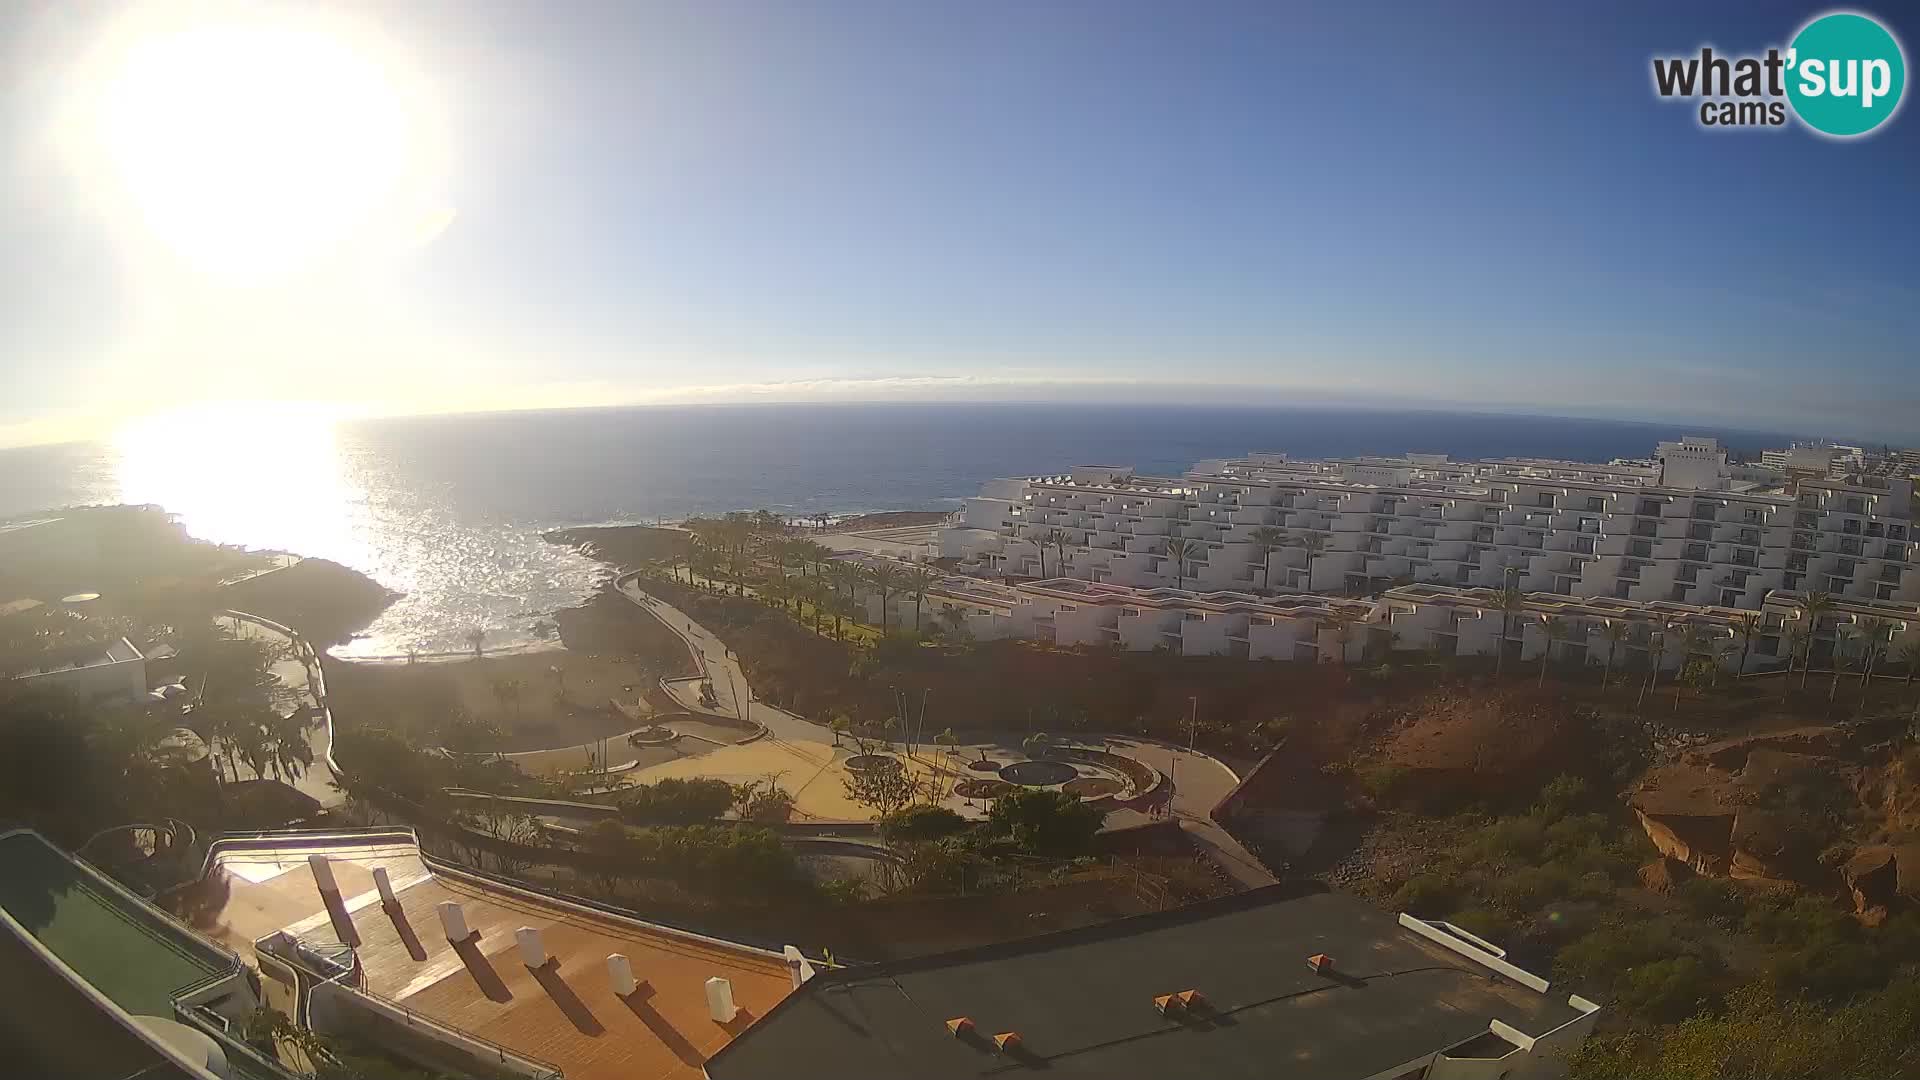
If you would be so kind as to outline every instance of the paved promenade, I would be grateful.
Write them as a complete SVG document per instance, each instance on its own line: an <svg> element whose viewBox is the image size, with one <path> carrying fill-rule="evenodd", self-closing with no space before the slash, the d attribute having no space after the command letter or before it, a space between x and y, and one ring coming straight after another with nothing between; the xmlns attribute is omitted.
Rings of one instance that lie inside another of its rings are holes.
<svg viewBox="0 0 1920 1080"><path fill-rule="evenodd" d="M789 770L783 782L801 798L802 810L823 818L865 819L871 813L843 798L837 765L847 751L835 749L830 729L754 698L743 668L723 641L684 612L642 589L636 577L621 579L619 589L630 601L651 611L692 647L713 687L716 706L710 710L699 703L700 676L666 682L666 691L692 713L713 712L747 719L767 729L766 740L675 762L658 770L660 775L721 776L730 780L752 779L770 770L756 768L764 762ZM1240 779L1227 766L1208 756L1156 741L1114 735L1107 740L1113 749L1153 766L1172 779L1171 811L1185 833L1243 888L1256 888L1276 881L1261 863L1208 815ZM959 748L963 757L975 749L1007 751L1004 744L974 744ZM760 749L735 761L728 758L756 747Z"/></svg>

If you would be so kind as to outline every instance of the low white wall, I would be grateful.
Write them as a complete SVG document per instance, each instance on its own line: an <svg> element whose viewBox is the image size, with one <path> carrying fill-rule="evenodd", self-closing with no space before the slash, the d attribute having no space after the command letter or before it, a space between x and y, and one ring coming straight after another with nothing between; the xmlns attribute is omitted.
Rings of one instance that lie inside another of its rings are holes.
<svg viewBox="0 0 1920 1080"><path fill-rule="evenodd" d="M501 1071L538 1080L549 1080L560 1075L555 1067L525 1058L447 1025L429 1019L399 1005L335 983L319 983L310 992L309 1019L313 1030L324 1033L331 1031L365 1031L367 1025L396 1024L472 1060L489 1071Z"/></svg>

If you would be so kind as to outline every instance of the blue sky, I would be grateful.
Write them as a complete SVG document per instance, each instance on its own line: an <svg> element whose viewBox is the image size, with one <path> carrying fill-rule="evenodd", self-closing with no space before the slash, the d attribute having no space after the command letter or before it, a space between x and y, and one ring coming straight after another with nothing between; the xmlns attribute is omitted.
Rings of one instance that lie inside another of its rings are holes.
<svg viewBox="0 0 1920 1080"><path fill-rule="evenodd" d="M1920 129L1910 107L1873 138L1841 143L1789 130L1704 132L1689 105L1654 99L1649 56L1782 45L1821 6L1758 4L1333 4L805 0L510 4L466 2L344 5L326 17L428 90L448 224L423 243L328 271L179 291L192 274L159 260L50 147L81 56L127 12L116 6L7 5L0 17L0 294L0 443L64 437L142 410L221 400L318 398L348 408L386 412L665 400L926 398L1399 402L1718 422L1920 442L1920 276L1915 275ZM310 20L309 5L233 5L241 15ZM1910 44L1915 27L1886 7L1877 12Z"/></svg>

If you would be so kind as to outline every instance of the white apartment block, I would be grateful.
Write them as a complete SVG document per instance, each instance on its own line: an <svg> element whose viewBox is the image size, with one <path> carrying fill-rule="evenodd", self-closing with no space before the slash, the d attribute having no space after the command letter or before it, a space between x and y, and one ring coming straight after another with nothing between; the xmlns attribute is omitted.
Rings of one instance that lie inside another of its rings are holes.
<svg viewBox="0 0 1920 1080"><path fill-rule="evenodd" d="M1129 651L1167 650L1183 655L1225 655L1243 658L1309 661L1358 659L1364 648L1361 627L1376 614L1375 602L1298 594L1262 596L1233 592L1198 593L1173 589L1139 589L1060 578L1008 586L969 578L947 578L928 596L926 604L937 612L958 609L970 634L978 640L1032 639L1064 646L1114 647Z"/></svg>
<svg viewBox="0 0 1920 1080"><path fill-rule="evenodd" d="M1425 583L1712 607L1758 609L1771 592L1824 592L1850 601L1920 601L1920 569L1915 564L1910 478L1788 479L1768 469L1731 464L1714 440L1692 438L1661 444L1654 459L1597 464L1520 458L1454 462L1441 455L1294 462L1279 453L1201 462L1180 478L1143 477L1122 466L1084 466L1065 474L991 481L936 533L937 555L957 560L960 571L1010 581L1056 576L1143 589L1173 586L1203 591L1286 591L1372 595L1396 584ZM1174 540L1188 541L1185 560L1168 549Z"/></svg>
<svg viewBox="0 0 1920 1080"><path fill-rule="evenodd" d="M1588 665L1641 670L1656 661L1663 670L1679 669L1689 658L1711 658L1727 669L1751 672L1782 667L1800 643L1794 634L1806 626L1800 594L1770 593L1759 610L1530 593L1513 612L1501 610L1499 590L1420 584L1390 588L1374 599L1354 600L1299 593L1264 595L1225 591L1203 592L1165 588L1139 589L1062 577L1012 584L950 576L930 590L923 604L933 625L962 624L977 640L1024 639L1068 647L1096 647L1309 662L1355 662L1397 651L1453 657L1492 656L1504 639L1509 660L1537 661L1550 652L1554 665ZM1862 631L1875 626L1888 652L1920 637L1920 604L1877 601L1837 601L1813 632L1813 664L1827 664L1843 639L1856 654Z"/></svg>

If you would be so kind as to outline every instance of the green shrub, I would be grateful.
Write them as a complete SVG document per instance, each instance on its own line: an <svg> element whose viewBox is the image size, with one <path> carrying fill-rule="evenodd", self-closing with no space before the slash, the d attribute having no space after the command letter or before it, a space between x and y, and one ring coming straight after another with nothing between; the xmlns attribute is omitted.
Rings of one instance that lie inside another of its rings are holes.
<svg viewBox="0 0 1920 1080"><path fill-rule="evenodd" d="M958 832L967 826L967 820L954 811L941 806L920 804L896 811L882 818L879 825L881 838L890 845L909 842L938 840Z"/></svg>
<svg viewBox="0 0 1920 1080"><path fill-rule="evenodd" d="M1575 1053L1572 1080L1756 1080L1875 1080L1915 1074L1915 1046L1920 1044L1920 981L1908 978L1832 1012L1799 1001L1778 999L1757 985L1729 994L1722 1015L1700 1015L1680 1025L1655 1031L1592 1037Z"/></svg>
<svg viewBox="0 0 1920 1080"><path fill-rule="evenodd" d="M990 832L1008 838L1026 853L1061 857L1074 857L1088 852L1104 818L1102 812L1063 792L1047 790L1013 792L996 800L989 814L987 825Z"/></svg>
<svg viewBox="0 0 1920 1080"><path fill-rule="evenodd" d="M1411 773L1406 767L1389 764L1377 764L1364 767L1355 772L1355 781L1362 790L1377 803L1384 806L1396 805L1405 795Z"/></svg>
<svg viewBox="0 0 1920 1080"><path fill-rule="evenodd" d="M1615 981L1615 1007L1626 1013L1652 1020L1669 1023L1681 1021L1710 1006L1714 1000L1715 969L1699 957L1688 955L1651 961L1629 971Z"/></svg>
<svg viewBox="0 0 1920 1080"><path fill-rule="evenodd" d="M1590 803L1592 799L1592 790L1586 781L1576 776L1562 775L1549 782L1542 790L1534 813L1551 821L1555 821Z"/></svg>
<svg viewBox="0 0 1920 1080"><path fill-rule="evenodd" d="M1557 901L1567 899L1575 891L1575 877L1559 864L1549 864L1541 866L1522 867L1495 879L1492 889L1493 898L1500 907L1517 915L1529 914Z"/></svg>
<svg viewBox="0 0 1920 1080"><path fill-rule="evenodd" d="M624 819L635 824L691 825L718 820L734 806L736 792L726 781L709 778L682 779L670 777L652 784L636 786L621 794L619 804Z"/></svg>
<svg viewBox="0 0 1920 1080"><path fill-rule="evenodd" d="M1860 931L1859 925L1831 902L1817 897L1803 897L1789 901L1775 899L1752 906L1747 912L1744 923L1746 929L1766 942L1792 947L1804 947L1819 944L1837 944L1856 940Z"/></svg>
<svg viewBox="0 0 1920 1080"><path fill-rule="evenodd" d="M1482 907L1458 912L1446 920L1454 925L1495 944L1515 939L1516 933L1513 925L1504 915Z"/></svg>
<svg viewBox="0 0 1920 1080"><path fill-rule="evenodd" d="M1675 899L1688 913L1729 929L1740 924L1746 913L1745 896L1729 882L1707 877L1694 877L1682 883L1674 892Z"/></svg>
<svg viewBox="0 0 1920 1080"><path fill-rule="evenodd" d="M1456 881L1430 872L1416 875L1405 882L1394 894L1390 904L1397 910L1425 918L1441 918L1457 907L1461 895Z"/></svg>

